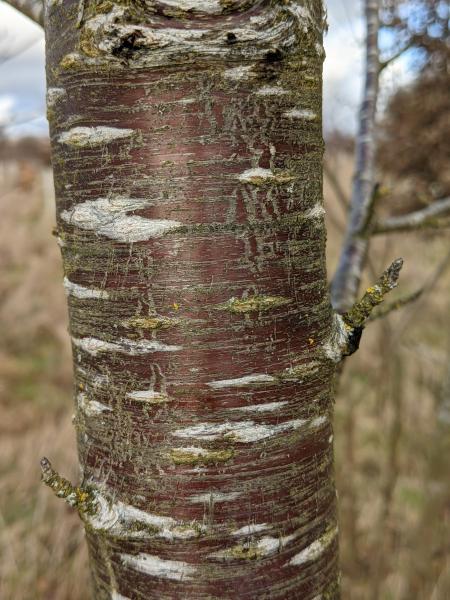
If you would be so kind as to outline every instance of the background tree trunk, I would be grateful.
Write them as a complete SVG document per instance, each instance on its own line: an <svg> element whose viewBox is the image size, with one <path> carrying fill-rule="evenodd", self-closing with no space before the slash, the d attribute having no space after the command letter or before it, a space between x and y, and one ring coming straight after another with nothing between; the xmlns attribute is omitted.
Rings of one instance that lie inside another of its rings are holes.
<svg viewBox="0 0 450 600"><path fill-rule="evenodd" d="M58 240L62 250L74 356L76 399L75 419L83 484L69 499L78 506L86 527L96 598L164 599L249 598L291 599L338 598L336 508L332 469L331 379L339 353L339 321L333 320L327 288L322 193L321 89L323 10L321 0L286 1L228 0L174 0L129 2L49 1L46 14L48 101L57 202ZM55 489L59 483L47 465Z"/></svg>

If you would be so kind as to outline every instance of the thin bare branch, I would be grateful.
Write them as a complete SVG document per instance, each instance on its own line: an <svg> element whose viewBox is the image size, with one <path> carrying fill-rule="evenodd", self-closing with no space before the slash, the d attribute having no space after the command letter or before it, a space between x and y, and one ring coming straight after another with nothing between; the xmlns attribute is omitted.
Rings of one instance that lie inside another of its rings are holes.
<svg viewBox="0 0 450 600"><path fill-rule="evenodd" d="M405 295L392 302L386 303L378 307L370 316L368 320L371 321L377 320L385 317L391 313L411 304L417 300L425 291L425 287L423 287L411 293Z"/></svg>
<svg viewBox="0 0 450 600"><path fill-rule="evenodd" d="M363 328L371 316L373 310L383 302L387 294L397 286L401 270L403 266L403 259L399 258L392 263L389 268L385 271L374 285L368 288L360 301L356 302L350 310L342 315L342 317L347 327L353 329L359 329Z"/></svg>
<svg viewBox="0 0 450 600"><path fill-rule="evenodd" d="M379 69L380 73L399 58L409 49L413 46L413 41L412 39L408 41L408 43L388 58L380 62Z"/></svg>
<svg viewBox="0 0 450 600"><path fill-rule="evenodd" d="M328 163L327 161L324 161L323 167L325 176L326 176L334 192L336 197L344 211L347 213L350 205L349 200L335 172Z"/></svg>
<svg viewBox="0 0 450 600"><path fill-rule="evenodd" d="M351 309L340 316L335 317L340 320L342 326L340 331L344 333L344 343L341 344L340 351L341 359L350 356L358 350L363 331L375 308L379 306L384 300L386 295L397 286L399 277L403 264L403 259L400 258L393 262L389 268L384 272L375 284L367 289L361 300L355 302Z"/></svg>
<svg viewBox="0 0 450 600"><path fill-rule="evenodd" d="M95 512L97 505L94 494L91 492L72 485L71 482L59 475L53 468L49 460L45 456L40 462L42 476L42 480L46 485L52 489L57 497L62 498L71 506L77 508L80 512L91 513Z"/></svg>
<svg viewBox="0 0 450 600"><path fill-rule="evenodd" d="M425 301L429 298L430 294L435 288L447 270L450 266L450 250L439 264L423 286L423 292L418 300L414 305L411 310L406 313L399 326L397 327L393 337L398 344L404 334L408 329L410 325L417 317L418 313Z"/></svg>
<svg viewBox="0 0 450 600"><path fill-rule="evenodd" d="M32 20L40 26L44 27L44 4L42 0L3 0L8 4Z"/></svg>
<svg viewBox="0 0 450 600"><path fill-rule="evenodd" d="M351 201L350 216L346 234L337 269L331 285L332 302L335 310L342 313L350 309L357 296L363 269L366 261L369 240L365 233L372 209L374 199L375 169L375 127L376 111L379 89L379 49L378 45L379 21L379 0L365 0L366 20L367 24L366 47L366 74L363 100L360 111L358 136L356 142L356 164Z"/></svg>
<svg viewBox="0 0 450 600"><path fill-rule="evenodd" d="M376 222L371 229L371 234L380 234L411 231L426 228L441 228L450 226L450 219L439 219L443 216L450 212L450 197L434 202L425 208L408 214L396 217L392 217Z"/></svg>

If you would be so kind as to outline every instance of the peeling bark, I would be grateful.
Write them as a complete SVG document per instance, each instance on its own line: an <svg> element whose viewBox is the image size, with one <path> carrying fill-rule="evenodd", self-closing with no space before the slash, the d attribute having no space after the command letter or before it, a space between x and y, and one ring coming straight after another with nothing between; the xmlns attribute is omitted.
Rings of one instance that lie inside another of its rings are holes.
<svg viewBox="0 0 450 600"><path fill-rule="evenodd" d="M322 190L321 92L323 9L321 0L179 0L122 2L68 1L46 3L48 101L57 205L58 241L62 251L74 358L76 410L75 415L82 479L76 493L89 499L89 510L78 507L86 527L95 598L166 599L291 599L338 598L336 499L333 477L331 381L346 333L333 317L327 288ZM59 483L47 465L47 480Z"/></svg>

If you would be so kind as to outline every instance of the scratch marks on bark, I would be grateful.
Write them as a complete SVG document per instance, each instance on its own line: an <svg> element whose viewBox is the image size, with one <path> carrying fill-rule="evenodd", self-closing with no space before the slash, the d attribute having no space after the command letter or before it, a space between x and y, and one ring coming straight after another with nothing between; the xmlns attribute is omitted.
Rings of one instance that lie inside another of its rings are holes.
<svg viewBox="0 0 450 600"><path fill-rule="evenodd" d="M93 231L98 234L122 242L129 243L143 241L160 237L182 225L178 221L159 219L149 219L134 215L129 215L130 212L147 208L151 203L148 199L134 198L128 198L121 196L115 196L110 198L102 198L95 200L89 200L75 206L71 209L62 211L61 218L67 223L85 230Z"/></svg>

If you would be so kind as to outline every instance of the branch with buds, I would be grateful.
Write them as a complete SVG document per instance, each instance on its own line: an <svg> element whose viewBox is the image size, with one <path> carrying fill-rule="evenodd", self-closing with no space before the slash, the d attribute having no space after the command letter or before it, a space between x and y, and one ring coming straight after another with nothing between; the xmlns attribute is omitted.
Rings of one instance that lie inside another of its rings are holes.
<svg viewBox="0 0 450 600"><path fill-rule="evenodd" d="M350 310L341 315L342 320L346 330L346 335L347 339L346 346L343 356L349 356L358 350L361 337L364 328L369 320L370 320L374 310L384 301L387 294L397 287L400 274L403 264L403 259L399 258L393 262L390 266L380 277L375 284L367 288L361 300L357 301Z"/></svg>
<svg viewBox="0 0 450 600"><path fill-rule="evenodd" d="M73 486L71 482L59 475L53 468L49 460L45 456L40 462L42 476L42 480L47 486L51 488L57 497L62 498L71 506L77 509L81 513L94 514L97 509L97 503L94 494L90 491L77 486Z"/></svg>
<svg viewBox="0 0 450 600"><path fill-rule="evenodd" d="M398 232L403 232L412 231L425 228L440 228L450 226L450 197L433 202L425 208L408 214L396 217L390 217L383 220L376 221L370 229L371 235Z"/></svg>

